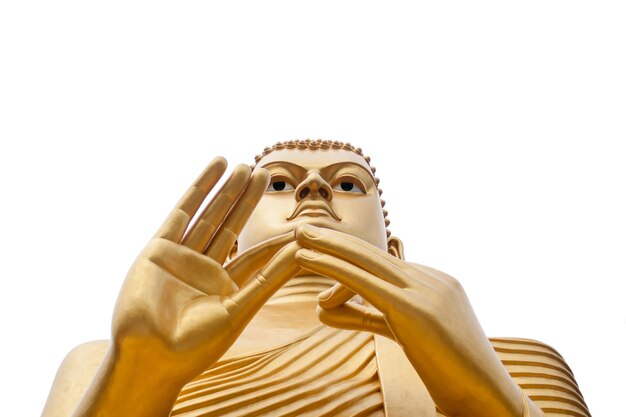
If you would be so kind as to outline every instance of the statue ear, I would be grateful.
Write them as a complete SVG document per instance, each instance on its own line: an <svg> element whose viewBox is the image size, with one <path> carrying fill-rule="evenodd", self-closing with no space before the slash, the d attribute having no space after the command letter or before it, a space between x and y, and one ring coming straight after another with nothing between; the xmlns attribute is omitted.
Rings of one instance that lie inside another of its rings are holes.
<svg viewBox="0 0 626 417"><path fill-rule="evenodd" d="M394 236L390 236L388 239L388 253L395 257L405 261L404 251L404 247L402 241L398 238Z"/></svg>

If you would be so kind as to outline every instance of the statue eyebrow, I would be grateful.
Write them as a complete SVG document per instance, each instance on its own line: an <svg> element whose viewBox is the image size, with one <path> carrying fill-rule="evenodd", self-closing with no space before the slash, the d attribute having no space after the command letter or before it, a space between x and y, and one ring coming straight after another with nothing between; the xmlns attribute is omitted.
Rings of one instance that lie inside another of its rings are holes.
<svg viewBox="0 0 626 417"><path fill-rule="evenodd" d="M375 178L371 172L366 169L361 165L357 163L349 161L343 161L331 164L320 169L321 173L326 175L328 174L332 174L340 168L346 165L350 165L358 168L369 176L375 185L376 183ZM283 166L293 173L299 176L303 176L306 175L307 169L297 164L291 162L285 161L276 161L267 163L261 167L264 168L274 165L279 165Z"/></svg>
<svg viewBox="0 0 626 417"><path fill-rule="evenodd" d="M325 174L329 173L332 174L342 167L342 166L349 165L353 167L357 167L360 170L367 174L372 181L375 186L376 184L375 178L372 173L360 164L354 162L347 161L343 162L338 162L327 166L322 168L321 172Z"/></svg>
<svg viewBox="0 0 626 417"><path fill-rule="evenodd" d="M307 170L304 168L296 164L290 162L284 161L273 161L275 162L270 162L262 166L262 168L266 168L275 165L285 166L285 168L289 170L291 173L296 175L297 176L301 176L305 175Z"/></svg>

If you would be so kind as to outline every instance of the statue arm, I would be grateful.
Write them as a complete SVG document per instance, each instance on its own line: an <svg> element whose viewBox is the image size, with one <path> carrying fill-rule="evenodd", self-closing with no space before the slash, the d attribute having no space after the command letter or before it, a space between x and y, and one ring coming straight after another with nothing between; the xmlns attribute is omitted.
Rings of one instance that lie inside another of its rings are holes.
<svg viewBox="0 0 626 417"><path fill-rule="evenodd" d="M421 265L405 262L357 238L336 231L306 226L297 228L296 237L304 249L297 253L298 262L304 268L335 279L341 283L319 296L318 315L323 322L334 327L365 330L380 334L398 342L427 387L436 404L440 406L439 415L474 416L479 415L539 417L543 415L572 415L587 417L589 413L568 366L559 354L551 348L538 342L519 339L487 339L459 282L446 274ZM366 299L376 310L348 302L355 292Z"/></svg>

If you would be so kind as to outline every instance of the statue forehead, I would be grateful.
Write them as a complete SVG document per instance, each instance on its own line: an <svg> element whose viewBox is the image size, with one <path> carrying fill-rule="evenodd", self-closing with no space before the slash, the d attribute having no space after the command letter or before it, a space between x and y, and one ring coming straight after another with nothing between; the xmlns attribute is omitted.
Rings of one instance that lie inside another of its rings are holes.
<svg viewBox="0 0 626 417"><path fill-rule="evenodd" d="M357 154L351 151L340 149L319 149L315 150L301 149L284 149L273 151L264 157L258 162L257 167L262 167L274 162L288 162L296 164L306 169L320 169L329 165L343 162L359 164L364 167L367 171L371 173L371 169L365 160Z"/></svg>

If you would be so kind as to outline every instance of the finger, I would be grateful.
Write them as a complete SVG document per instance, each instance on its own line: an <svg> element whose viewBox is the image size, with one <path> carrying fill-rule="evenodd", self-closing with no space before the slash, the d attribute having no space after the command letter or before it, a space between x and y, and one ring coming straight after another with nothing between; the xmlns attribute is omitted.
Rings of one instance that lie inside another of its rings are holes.
<svg viewBox="0 0 626 417"><path fill-rule="evenodd" d="M346 303L338 307L330 309L326 309L319 306L317 308L317 315L321 322L332 327L350 330L364 330L384 336L394 340L396 339L386 322L382 314L374 310L355 303Z"/></svg>
<svg viewBox="0 0 626 417"><path fill-rule="evenodd" d="M406 274L403 268L403 262L377 247L356 237L337 231L317 227L307 224L300 224L296 229L296 239L302 246L340 258L365 270L376 276L381 277L397 286L403 286L406 282Z"/></svg>
<svg viewBox="0 0 626 417"><path fill-rule="evenodd" d="M230 210L245 188L250 176L250 167L241 163L233 171L231 175L207 206L182 241L183 245L187 246L197 251L202 252L205 250L206 246L219 226L224 220Z"/></svg>
<svg viewBox="0 0 626 417"><path fill-rule="evenodd" d="M222 267L222 265L189 248L165 239L153 239L150 243L147 249L147 259L171 275L178 280L203 293L209 295L228 295L233 293L237 288Z"/></svg>
<svg viewBox="0 0 626 417"><path fill-rule="evenodd" d="M335 308L340 306L352 298L355 294L353 291L341 284L337 284L327 290L326 290L319 294L318 299L318 303L322 308L327 309Z"/></svg>
<svg viewBox="0 0 626 417"><path fill-rule="evenodd" d="M248 282L236 293L231 298L234 304L232 314L237 318L243 319L252 317L265 303L270 297L301 269L299 265L295 262L295 253L302 248L295 241L288 244L276 253L264 268L252 279Z"/></svg>
<svg viewBox="0 0 626 417"><path fill-rule="evenodd" d="M359 267L336 257L306 249L300 249L296 254L295 258L297 263L303 268L312 272L334 279L360 295L370 302L374 307L383 312L387 310L388 306L401 296L400 292L400 288L384 280L384 278L378 277Z"/></svg>
<svg viewBox="0 0 626 417"><path fill-rule="evenodd" d="M218 262L224 262L243 227L249 218L262 197L269 183L269 172L263 169L255 172L252 176L251 180L239 199L235 202L225 221L220 226L217 232L210 242L204 253L214 259Z"/></svg>
<svg viewBox="0 0 626 417"><path fill-rule="evenodd" d="M190 221L208 194L219 180L225 171L227 166L227 161L222 157L215 157L208 165L202 173L179 201L173 210L155 234L155 237L179 242L188 226Z"/></svg>
<svg viewBox="0 0 626 417"><path fill-rule="evenodd" d="M243 252L231 261L225 268L227 272L236 285L240 287L250 278L256 273L261 270L274 255L284 246L290 242L294 241L295 237L293 231L280 235L259 243Z"/></svg>

